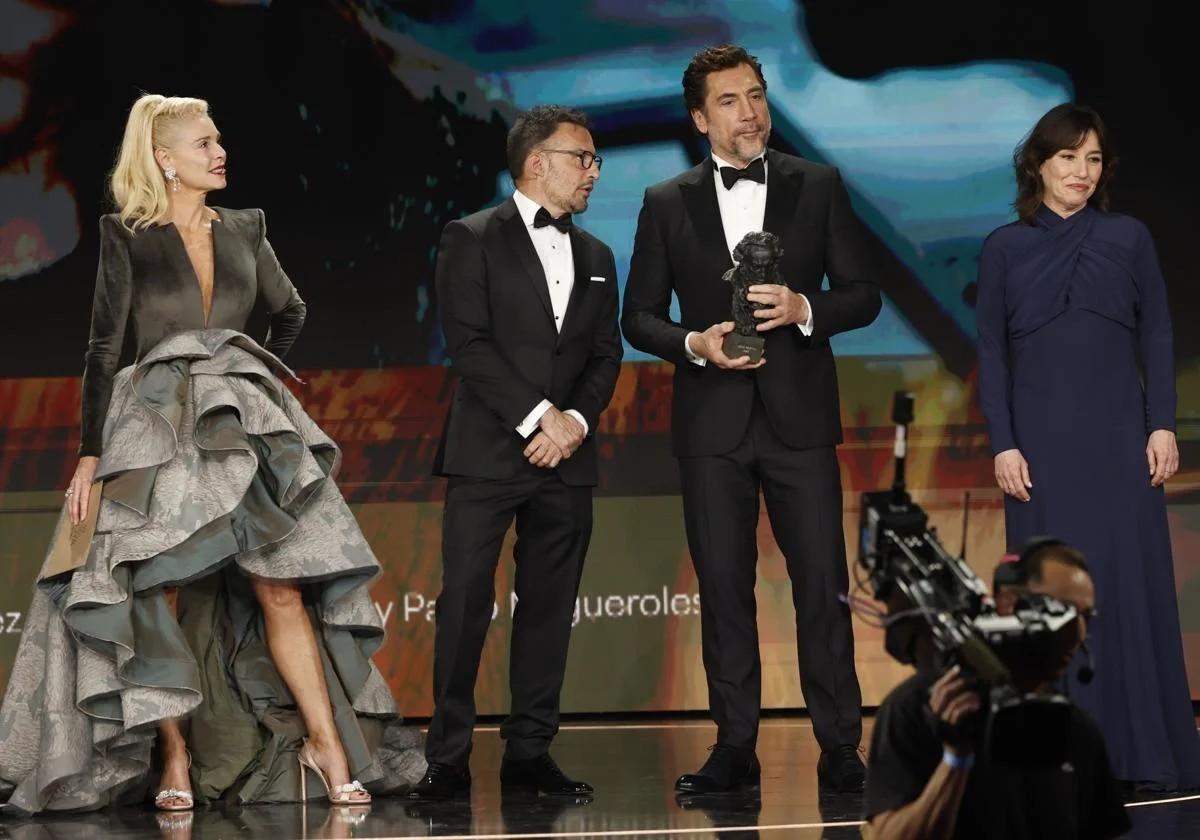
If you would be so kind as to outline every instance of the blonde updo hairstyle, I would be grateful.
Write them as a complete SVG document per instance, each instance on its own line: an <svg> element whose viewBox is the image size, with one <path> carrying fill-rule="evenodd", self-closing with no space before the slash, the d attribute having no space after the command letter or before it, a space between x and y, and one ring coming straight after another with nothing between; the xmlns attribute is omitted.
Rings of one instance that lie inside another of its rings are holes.
<svg viewBox="0 0 1200 840"><path fill-rule="evenodd" d="M116 164L110 179L110 187L122 224L133 232L162 222L168 217L169 205L166 179L155 158L155 149L169 148L173 133L180 123L192 118L209 116L209 103L200 99L184 97L166 97L155 94L144 94L135 102L130 111Z"/></svg>

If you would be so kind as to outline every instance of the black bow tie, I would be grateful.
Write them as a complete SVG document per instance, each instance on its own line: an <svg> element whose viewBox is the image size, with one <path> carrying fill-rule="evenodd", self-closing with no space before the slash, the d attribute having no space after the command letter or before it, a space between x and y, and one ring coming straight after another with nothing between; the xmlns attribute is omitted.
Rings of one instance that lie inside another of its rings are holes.
<svg viewBox="0 0 1200 840"><path fill-rule="evenodd" d="M569 212L558 218L552 217L545 208L539 208L535 216L533 224L535 229L547 226L552 226L563 233L569 233L572 227L572 216Z"/></svg>
<svg viewBox="0 0 1200 840"><path fill-rule="evenodd" d="M766 181L764 157L759 157L750 163L746 168L742 169L726 166L719 166L714 162L718 169L724 185L727 190L732 188L740 179L748 179L764 185Z"/></svg>

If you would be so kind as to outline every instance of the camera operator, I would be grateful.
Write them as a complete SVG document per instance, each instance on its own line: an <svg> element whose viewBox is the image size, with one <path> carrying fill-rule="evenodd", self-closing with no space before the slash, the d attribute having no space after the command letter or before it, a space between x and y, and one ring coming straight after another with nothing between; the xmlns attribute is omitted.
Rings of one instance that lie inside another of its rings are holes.
<svg viewBox="0 0 1200 840"><path fill-rule="evenodd" d="M868 823L863 836L883 840L992 837L1019 840L1023 838L1112 838L1127 832L1130 826L1099 730L1077 706L1069 705L1069 729L1064 746L1066 762L1024 766L988 760L981 746L989 712L982 690L958 665L940 674L933 668L934 648L919 616L900 619L887 627L887 648L895 657L918 664L918 673L897 687L881 704L873 731L863 806ZM1086 620L1093 615L1094 587L1082 553L1055 540L1043 540L1021 553L1019 586L1001 586L996 594L997 611L1011 615L1020 598L1040 594L1074 607L1081 617L1025 662L1010 664L1014 687L1023 693L1050 693L1086 637ZM1025 748L1034 753L1037 744L1004 744L1006 753ZM889 604L893 614L910 605L901 596Z"/></svg>

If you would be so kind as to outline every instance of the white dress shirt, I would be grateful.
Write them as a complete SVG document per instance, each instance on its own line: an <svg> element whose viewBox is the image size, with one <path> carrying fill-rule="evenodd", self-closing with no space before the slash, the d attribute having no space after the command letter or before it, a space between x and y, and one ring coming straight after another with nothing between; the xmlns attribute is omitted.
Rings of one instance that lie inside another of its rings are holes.
<svg viewBox="0 0 1200 840"><path fill-rule="evenodd" d="M732 187L727 189L718 171L713 174L716 196L727 247L732 258L733 251L747 233L763 230L765 215L768 183L760 184L749 179L738 180ZM694 331L685 336L685 354L690 361L702 367L707 361L693 353L688 342ZM796 325L806 337L812 333L812 315L810 306L808 320L803 324ZM713 153L712 158L717 167L733 166ZM770 178L765 152L762 156L767 183ZM807 306L809 300L801 294Z"/></svg>
<svg viewBox="0 0 1200 840"><path fill-rule="evenodd" d="M767 182L761 184L747 178L739 180L727 190L719 171L714 174L715 191L728 250L732 256L733 251L747 233L763 230L767 196ZM725 167L738 168L720 158L714 152L712 159L718 168ZM763 158L764 172L769 180L764 154Z"/></svg>
<svg viewBox="0 0 1200 840"><path fill-rule="evenodd" d="M570 235L549 224L535 229L534 220L540 206L517 189L513 195L518 211L525 225L546 277L556 330L561 331L574 283L574 264ZM528 438L537 429L540 419L553 404L548 400L542 400L515 430L524 438ZM569 408L565 413L570 414L583 426L585 437L589 432L588 424L579 412Z"/></svg>

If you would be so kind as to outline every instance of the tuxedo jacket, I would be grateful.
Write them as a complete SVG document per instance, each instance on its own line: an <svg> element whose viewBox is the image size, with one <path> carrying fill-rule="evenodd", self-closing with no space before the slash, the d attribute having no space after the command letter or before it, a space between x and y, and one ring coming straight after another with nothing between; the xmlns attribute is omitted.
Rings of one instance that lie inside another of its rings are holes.
<svg viewBox="0 0 1200 840"><path fill-rule="evenodd" d="M528 442L514 430L544 398L561 410L575 409L585 418L590 432L578 450L556 468L561 480L571 486L591 486L598 482L595 440L599 417L613 395L623 350L618 323L618 293L613 252L598 239L575 226L570 233L575 280L560 332L556 329L546 277L532 241L513 199L448 224L443 231L437 258L436 285L441 319L453 371L458 377L434 467L436 475L504 479L540 471L522 455Z"/></svg>
<svg viewBox="0 0 1200 840"><path fill-rule="evenodd" d="M793 324L764 332L766 365L754 371L727 371L713 365L699 366L686 359L685 335L731 319L732 288L721 276L732 267L714 187L716 175L711 158L678 176L647 189L639 219L621 321L629 344L675 364L672 421L673 452L679 456L718 455L732 450L744 437L758 389L773 429L787 445L796 449L836 445L842 441L835 362L828 342L832 335L872 323L881 308L881 296L873 277L885 254L854 213L837 170L772 150L767 153L767 194L763 229L779 236L784 253L779 266L782 282L808 298L812 312L813 333L807 337ZM677 323L669 315L672 291L678 297L681 317ZM821 290L824 276L828 276L830 289Z"/></svg>

